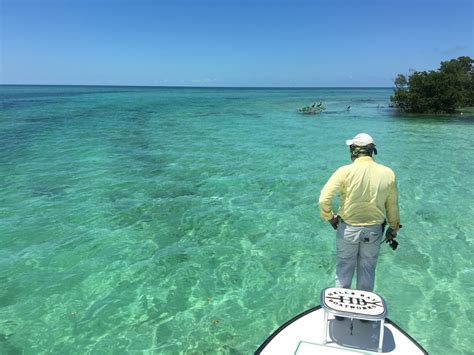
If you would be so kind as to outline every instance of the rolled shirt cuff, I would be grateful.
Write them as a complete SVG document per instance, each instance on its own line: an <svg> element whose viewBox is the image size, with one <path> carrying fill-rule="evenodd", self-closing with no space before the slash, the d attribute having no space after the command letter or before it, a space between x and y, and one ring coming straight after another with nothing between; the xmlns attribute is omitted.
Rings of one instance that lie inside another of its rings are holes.
<svg viewBox="0 0 474 355"><path fill-rule="evenodd" d="M333 218L334 214L333 215L333 211L329 212L325 212L321 211L320 214L322 220L327 221L328 221Z"/></svg>

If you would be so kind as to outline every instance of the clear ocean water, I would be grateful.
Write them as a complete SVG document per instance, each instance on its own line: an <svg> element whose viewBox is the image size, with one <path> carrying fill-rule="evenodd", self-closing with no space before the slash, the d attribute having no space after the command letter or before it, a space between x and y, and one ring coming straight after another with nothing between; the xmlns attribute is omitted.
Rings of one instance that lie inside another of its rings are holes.
<svg viewBox="0 0 474 355"><path fill-rule="evenodd" d="M251 354L275 328L299 313L319 303L320 289L334 285L335 237L329 225L320 221L316 203L321 187L336 168L350 162L345 140L362 131L373 135L379 148L378 161L393 168L398 175L402 224L397 252L383 244L377 270L376 290L388 301L389 316L432 354L473 353L474 231L473 153L474 117L468 115L447 117L397 116L388 106L391 89L259 89L1 86L0 151L0 354ZM297 108L321 100L328 109L319 116L298 115Z"/></svg>

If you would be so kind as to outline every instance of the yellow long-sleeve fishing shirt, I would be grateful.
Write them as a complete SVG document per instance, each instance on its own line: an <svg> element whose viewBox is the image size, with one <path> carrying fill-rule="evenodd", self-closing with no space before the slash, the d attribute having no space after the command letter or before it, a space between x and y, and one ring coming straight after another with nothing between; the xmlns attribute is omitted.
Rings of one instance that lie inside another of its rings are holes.
<svg viewBox="0 0 474 355"><path fill-rule="evenodd" d="M380 224L386 219L392 229L398 230L400 222L398 203L398 194L395 174L391 169L383 165L376 163L370 156L363 156L358 158L351 164L340 167L330 178L321 191L319 199L319 206L322 220L330 220L334 214L332 204L332 200L336 194L340 194L340 206L337 213L347 224L358 226Z"/></svg>

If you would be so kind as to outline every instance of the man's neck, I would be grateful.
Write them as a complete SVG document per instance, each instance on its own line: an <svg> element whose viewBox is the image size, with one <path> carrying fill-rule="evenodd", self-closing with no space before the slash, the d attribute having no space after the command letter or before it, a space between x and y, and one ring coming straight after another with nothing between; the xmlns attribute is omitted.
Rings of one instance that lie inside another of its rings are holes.
<svg viewBox="0 0 474 355"><path fill-rule="evenodd" d="M356 157L351 161L356 162L358 160L362 161L373 160L372 156L368 155L360 155Z"/></svg>

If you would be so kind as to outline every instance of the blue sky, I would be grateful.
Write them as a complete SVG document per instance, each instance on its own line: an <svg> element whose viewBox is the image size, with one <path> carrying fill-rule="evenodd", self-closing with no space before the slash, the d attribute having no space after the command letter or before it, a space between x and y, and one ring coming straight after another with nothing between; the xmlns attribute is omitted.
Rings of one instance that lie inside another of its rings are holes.
<svg viewBox="0 0 474 355"><path fill-rule="evenodd" d="M312 0L154 0L1 0L1 84L149 85L168 86L232 86L335 87L391 86L397 73L408 73L410 69L421 70L437 69L441 61L464 55L474 57L473 0L386 0L368 1L360 0L330 1Z"/></svg>

